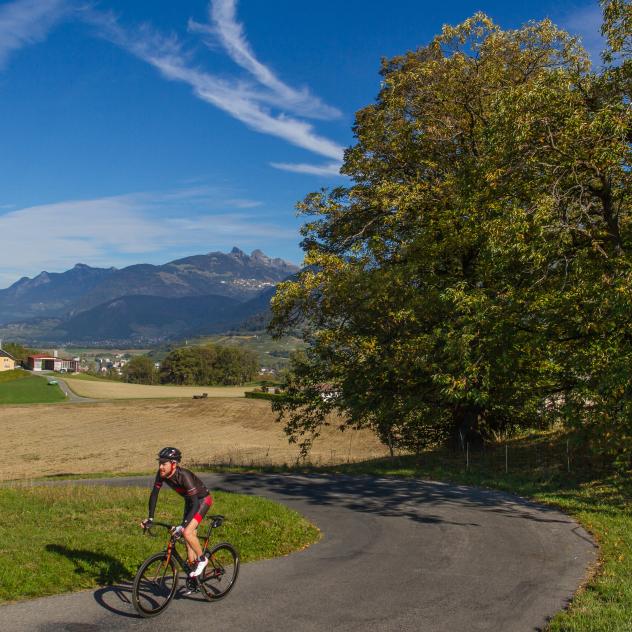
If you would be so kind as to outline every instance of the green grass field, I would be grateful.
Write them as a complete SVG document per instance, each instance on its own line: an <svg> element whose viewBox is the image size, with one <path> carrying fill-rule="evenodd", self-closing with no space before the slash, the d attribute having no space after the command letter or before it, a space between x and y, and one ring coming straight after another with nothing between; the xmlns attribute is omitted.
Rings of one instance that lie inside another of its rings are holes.
<svg viewBox="0 0 632 632"><path fill-rule="evenodd" d="M53 403L63 401L66 399L63 393L57 385L49 385L45 378L33 376L26 372L26 376L10 381L0 382L0 404Z"/></svg>
<svg viewBox="0 0 632 632"><path fill-rule="evenodd" d="M163 529L154 530L160 537L144 537L138 523L146 516L149 489L65 485L0 488L0 531L2 535L0 550L0 602L30 598L116 583L132 578L143 559L166 545ZM215 532L214 541L227 540L236 546L243 562L283 555L303 548L317 541L320 536L319 530L295 512L283 506L263 498L216 492L211 512L226 515L226 522ZM179 524L182 513L182 500L175 494L163 493L159 499L156 520Z"/></svg>
<svg viewBox="0 0 632 632"><path fill-rule="evenodd" d="M21 369L14 369L16 370L4 371L0 372L0 384L11 382L17 380L26 378L31 376L31 373Z"/></svg>
<svg viewBox="0 0 632 632"><path fill-rule="evenodd" d="M491 446L484 452L470 453L469 465L463 453L444 450L423 452L418 460L412 455L330 467L260 468L266 471L323 471L342 474L411 477L504 490L558 508L575 518L594 536L600 546L601 558L599 566L576 596L568 610L559 613L550 624L549 632L630 632L632 628L632 483L630 476L614 473L568 441L563 433L536 433L509 441L506 445ZM221 471L253 470L253 468L225 468L212 468Z"/></svg>

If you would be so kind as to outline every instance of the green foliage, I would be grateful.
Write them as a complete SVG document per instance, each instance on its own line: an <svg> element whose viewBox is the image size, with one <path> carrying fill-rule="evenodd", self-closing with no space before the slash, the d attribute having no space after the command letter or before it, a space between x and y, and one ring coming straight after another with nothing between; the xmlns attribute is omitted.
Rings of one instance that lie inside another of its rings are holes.
<svg viewBox="0 0 632 632"><path fill-rule="evenodd" d="M257 374L259 366L256 354L250 350L237 347L226 347L208 344L209 345L184 347L173 350L165 358L161 364L160 377L162 383L169 383L181 385L240 385L253 380Z"/></svg>
<svg viewBox="0 0 632 632"><path fill-rule="evenodd" d="M132 578L144 558L164 546L165 539L143 537L138 524L145 515L149 491L144 489L68 485L57 487L5 487L0 490L0 529L3 534L3 549L0 558L0 601L29 598L117 583ZM214 510L226 515L227 519L223 526L214 533L214 538L229 540L237 547L244 562L283 555L318 541L319 531L294 511L266 499L221 492L213 493L215 502ZM156 519L177 524L181 519L182 501L178 496L167 492L160 495ZM26 529L16 529L15 524L28 525Z"/></svg>
<svg viewBox="0 0 632 632"><path fill-rule="evenodd" d="M246 398L256 399L277 400L284 396L280 393L261 392L253 391L248 391L244 393Z"/></svg>
<svg viewBox="0 0 632 632"><path fill-rule="evenodd" d="M138 355L131 358L127 364L123 367L122 372L123 380L130 383L143 384L154 384L158 382L158 373L154 365L154 361L149 357L145 355ZM115 372L113 371L105 377L112 379Z"/></svg>
<svg viewBox="0 0 632 632"><path fill-rule="evenodd" d="M18 343L8 342L3 341L2 345L2 349L12 355L15 359L17 363L25 365L27 360L28 356L38 353L38 351L26 347Z"/></svg>
<svg viewBox="0 0 632 632"><path fill-rule="evenodd" d="M616 456L632 455L632 338L629 334L632 315L632 216L630 212L630 136L632 117L623 82L608 70L596 75L576 40L547 20L505 32L484 15L478 14L455 27L448 27L427 46L383 62L381 91L376 102L357 113L354 129L357 143L346 152L342 171L352 179L352 186L309 194L298 208L308 219L303 229L306 268L296 280L280 284L273 302L272 331L278 334L300 326L309 345L304 354L295 357L283 400L273 403L291 439L302 441L305 450L334 409L343 415L343 426L371 426L388 446L419 450L472 431L490 435L518 425L548 424L560 418L582 427L595 446Z"/></svg>
<svg viewBox="0 0 632 632"><path fill-rule="evenodd" d="M632 2L629 0L600 0L604 14L604 21L602 29L602 34L607 37L608 47L605 56L606 62L612 62L614 54L621 53L629 56L632 51Z"/></svg>

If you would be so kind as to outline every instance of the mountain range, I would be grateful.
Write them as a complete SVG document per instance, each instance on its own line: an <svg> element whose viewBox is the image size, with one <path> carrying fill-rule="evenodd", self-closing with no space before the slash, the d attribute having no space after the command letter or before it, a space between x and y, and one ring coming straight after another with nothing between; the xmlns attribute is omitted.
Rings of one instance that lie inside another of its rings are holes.
<svg viewBox="0 0 632 632"><path fill-rule="evenodd" d="M33 278L24 277L9 287L0 291L0 336L27 341L66 342L128 342L136 340L159 340L224 331L238 327L242 321L264 319L261 315L267 311L276 284L297 272L298 267L281 259L267 257L261 250L255 250L249 255L234 247L229 253L215 252L178 259L162 265L139 264L123 268L94 268L81 263L62 273L43 272Z"/></svg>

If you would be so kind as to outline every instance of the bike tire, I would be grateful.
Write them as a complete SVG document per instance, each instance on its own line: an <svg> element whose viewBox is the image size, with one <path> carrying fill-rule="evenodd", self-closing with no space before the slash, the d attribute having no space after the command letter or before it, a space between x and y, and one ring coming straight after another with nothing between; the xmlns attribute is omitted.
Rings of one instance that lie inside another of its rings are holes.
<svg viewBox="0 0 632 632"><path fill-rule="evenodd" d="M206 555L209 561L202 575L199 579L199 584L208 601L216 601L223 598L231 591L234 586L238 576L240 562L238 553L234 546L226 542L222 542L211 548Z"/></svg>
<svg viewBox="0 0 632 632"><path fill-rule="evenodd" d="M178 583L178 574L176 566L172 558L167 562L166 553L162 552L153 555L146 559L140 566L134 579L132 590L132 602L136 611L141 617L146 618L158 615L169 605L177 589ZM156 584L156 580L161 573L160 583ZM151 576L155 568L156 572L155 577Z"/></svg>

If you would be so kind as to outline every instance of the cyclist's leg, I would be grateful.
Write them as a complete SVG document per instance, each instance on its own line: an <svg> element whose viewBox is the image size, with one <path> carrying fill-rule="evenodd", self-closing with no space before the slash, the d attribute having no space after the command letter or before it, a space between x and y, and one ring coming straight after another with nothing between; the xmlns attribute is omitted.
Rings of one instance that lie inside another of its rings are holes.
<svg viewBox="0 0 632 632"><path fill-rule="evenodd" d="M193 562L202 555L202 549L197 534L198 521L194 517L185 528L183 534L187 548L189 562Z"/></svg>
<svg viewBox="0 0 632 632"><path fill-rule="evenodd" d="M183 533L189 554L192 550L196 558L200 558L202 555L202 549L197 534L197 528L206 514L212 503L210 495L197 501L197 507L195 512L189 523L186 526Z"/></svg>
<svg viewBox="0 0 632 632"><path fill-rule="evenodd" d="M183 532L183 537L187 550L187 559L190 565L195 565L198 556L201 555L201 548L199 553L197 553L195 547L191 545L191 538L189 529L190 523L186 525L186 526ZM186 498L182 522L185 523L191 511L193 503L197 502L197 498L195 501L189 498ZM197 529L197 523L195 527Z"/></svg>

